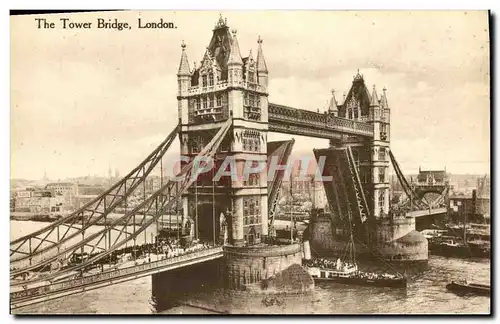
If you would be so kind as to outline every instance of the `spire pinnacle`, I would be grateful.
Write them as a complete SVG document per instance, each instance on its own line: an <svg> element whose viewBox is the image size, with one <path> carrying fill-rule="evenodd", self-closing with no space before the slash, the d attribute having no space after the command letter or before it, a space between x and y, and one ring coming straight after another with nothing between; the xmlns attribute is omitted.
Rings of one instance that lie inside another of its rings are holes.
<svg viewBox="0 0 500 324"><path fill-rule="evenodd" d="M384 85L382 96L380 102L381 108L385 109L389 109L386 93L386 88Z"/></svg>
<svg viewBox="0 0 500 324"><path fill-rule="evenodd" d="M373 89L371 99L370 105L373 106L379 106L379 101L375 86L376 85L373 85Z"/></svg>
<svg viewBox="0 0 500 324"><path fill-rule="evenodd" d="M357 73L354 77L354 81L356 81L363 80L363 76L364 75L360 74L359 69L357 69Z"/></svg>
<svg viewBox="0 0 500 324"><path fill-rule="evenodd" d="M215 26L216 29L224 27L228 26L227 25L227 18L223 18L221 13L220 12L219 18Z"/></svg>
<svg viewBox="0 0 500 324"><path fill-rule="evenodd" d="M258 44L257 64L257 71L263 73L268 73L267 66L263 53L262 46L263 41L259 34L257 42Z"/></svg>
<svg viewBox="0 0 500 324"><path fill-rule="evenodd" d="M239 47L239 46L236 35L238 30L234 29L232 31L232 37L230 49L230 53L228 61L228 65L235 64L242 65L243 63L241 57L241 53Z"/></svg>
<svg viewBox="0 0 500 324"><path fill-rule="evenodd" d="M331 90L332 96L329 102L328 109L329 112L336 112L338 111L337 102L335 96L335 90L333 89Z"/></svg>
<svg viewBox="0 0 500 324"><path fill-rule="evenodd" d="M186 52L186 44L182 40L181 47L182 49L181 58L178 71L178 76L189 76L190 74L190 69L188 60Z"/></svg>

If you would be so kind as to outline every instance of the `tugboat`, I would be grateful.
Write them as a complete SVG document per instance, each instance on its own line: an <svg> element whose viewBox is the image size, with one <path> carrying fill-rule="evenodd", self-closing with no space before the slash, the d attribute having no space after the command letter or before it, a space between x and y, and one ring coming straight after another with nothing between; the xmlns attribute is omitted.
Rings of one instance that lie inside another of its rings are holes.
<svg viewBox="0 0 500 324"><path fill-rule="evenodd" d="M453 281L446 286L447 289L458 293L471 293L481 295L489 296L490 294L490 285L481 284L475 283L468 283L466 279L461 281L456 281L458 282Z"/></svg>
<svg viewBox="0 0 500 324"><path fill-rule="evenodd" d="M347 243L345 257L342 261L339 257L336 262L320 258L319 259L303 260L303 266L309 273L313 277L314 281L331 281L346 284L378 286L401 288L407 288L407 281L406 277L398 273L397 275L386 273L379 273L365 272L358 269L358 265L355 258L355 247L353 235L351 226L350 237L350 241Z"/></svg>

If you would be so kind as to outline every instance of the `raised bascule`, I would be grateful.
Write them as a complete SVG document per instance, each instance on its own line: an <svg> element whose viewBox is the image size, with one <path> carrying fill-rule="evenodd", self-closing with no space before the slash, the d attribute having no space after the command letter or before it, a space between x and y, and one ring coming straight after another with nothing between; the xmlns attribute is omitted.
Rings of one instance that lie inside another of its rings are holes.
<svg viewBox="0 0 500 324"><path fill-rule="evenodd" d="M358 71L344 100L339 105L333 91L327 112L322 113L269 103L269 72L264 56L262 38L258 38L255 59L252 51L242 57L235 30L231 30L224 19L220 18L213 29L212 37L199 65L191 68L185 43L181 45L181 58L177 74L179 123L160 146L132 171L101 195L77 211L33 233L11 241L11 307L18 307L152 274L154 291L167 282L173 287L177 284L165 274L213 260L222 260L217 271L231 287L240 287L267 279L295 264L301 264L302 246L299 242L281 246L275 242L274 217L284 171L279 169L269 179L267 170L272 160L286 166L295 141L268 142L268 133L273 132L328 139L330 147L313 150L319 164L324 162L323 176L332 178L324 182L331 214L313 214L307 233L314 252L324 256L337 255L344 250L348 226L354 226L360 254L373 254L386 260L416 262L427 261L427 240L415 228L415 218L394 211L390 205L388 171L391 162L411 204L429 214L434 212L424 203L404 177L390 149L390 108L385 88L382 93L367 88L363 77ZM193 240L209 243L211 247L201 251L176 257L111 269L106 272L84 275L95 265L114 258L120 249L135 245L139 236L174 210L182 214L180 228ZM164 164L162 159L178 134L181 155L191 157L181 165L180 181L162 179L161 189L146 196L145 184L147 177ZM243 177L234 177L224 171L235 167L239 175L248 167L263 171ZM84 258L79 263L60 266L77 254ZM200 161L214 160L214 167L205 170ZM125 211L117 218L109 218L119 208ZM89 230L95 224L104 224L97 230ZM215 177L217 172L223 172L220 178ZM43 277L36 274L45 270Z"/></svg>

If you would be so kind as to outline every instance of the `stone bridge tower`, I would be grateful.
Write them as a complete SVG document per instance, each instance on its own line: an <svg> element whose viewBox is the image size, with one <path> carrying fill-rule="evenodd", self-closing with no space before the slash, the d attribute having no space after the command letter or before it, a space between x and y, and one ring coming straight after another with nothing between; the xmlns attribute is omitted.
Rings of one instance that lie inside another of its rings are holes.
<svg viewBox="0 0 500 324"><path fill-rule="evenodd" d="M352 147L354 157L369 206L371 215L376 219L384 218L389 212L389 178L388 173L389 169L390 131L390 112L385 87L380 98L374 85L371 94L366 86L363 76L358 72L354 77L351 88L345 97L343 103L338 105L333 94L328 110L331 115L372 124L374 128L374 137L368 140L363 140L355 136L343 135L340 141L331 141L330 146L335 147L341 147L347 145Z"/></svg>
<svg viewBox="0 0 500 324"><path fill-rule="evenodd" d="M267 175L265 171L259 174L250 174L246 180L242 172L245 164L254 168L265 165L267 158L266 150L268 126L268 72L262 49L262 39L258 38L257 55L255 59L251 50L246 57L242 57L238 43L236 30L230 30L226 21L221 17L216 24L210 41L199 65L190 68L186 52L186 46L183 42L178 75L178 112L182 128L180 135L181 155L193 157L210 141L220 127L228 118L232 118L232 128L217 154L215 171L203 174L183 197L183 218L191 223L194 236L203 240L212 241L212 237L219 241L226 237L226 243L235 246L253 245L264 240L268 232ZM223 170L238 169L238 178L225 175L216 182L211 181L222 163Z"/></svg>

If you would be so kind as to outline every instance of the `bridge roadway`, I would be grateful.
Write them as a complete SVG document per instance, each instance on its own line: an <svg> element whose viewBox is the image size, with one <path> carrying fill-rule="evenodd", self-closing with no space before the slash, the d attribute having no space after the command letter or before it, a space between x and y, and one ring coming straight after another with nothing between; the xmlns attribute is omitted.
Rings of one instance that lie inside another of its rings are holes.
<svg viewBox="0 0 500 324"><path fill-rule="evenodd" d="M408 217L414 217L416 218L426 216L430 216L440 214L444 214L447 212L447 208L445 207L441 207L443 208L438 208L421 210L409 212L405 215Z"/></svg>
<svg viewBox="0 0 500 324"><path fill-rule="evenodd" d="M71 279L30 288L15 291L10 293L10 299L11 309L13 309L78 293L136 279L142 277L179 268L220 258L223 256L223 246L219 246L202 249L177 256L114 270L99 273L75 279Z"/></svg>

